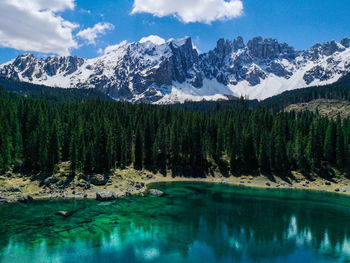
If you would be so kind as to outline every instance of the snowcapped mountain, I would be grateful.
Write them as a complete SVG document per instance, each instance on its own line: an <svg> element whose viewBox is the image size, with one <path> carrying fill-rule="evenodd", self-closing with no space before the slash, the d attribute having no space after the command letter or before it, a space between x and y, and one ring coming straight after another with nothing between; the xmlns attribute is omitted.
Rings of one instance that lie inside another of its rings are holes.
<svg viewBox="0 0 350 263"><path fill-rule="evenodd" d="M150 36L133 43L123 42L117 45L108 47L102 56L91 59L85 59L74 57L61 57L51 56L44 59L37 59L31 54L22 55L0 66L0 77L50 86L66 88L97 88L117 100L134 102L165 103L182 102L186 100L215 100L233 97L245 96L251 99L263 99L289 90L311 86L329 84L334 82L344 75L350 72L350 39L344 39L339 43L333 41L322 44L317 44L307 50L298 51L284 43L279 43L274 39L264 39L257 37L245 43L241 37L232 41L220 39L215 49L199 55L190 38L164 40L157 36Z"/></svg>

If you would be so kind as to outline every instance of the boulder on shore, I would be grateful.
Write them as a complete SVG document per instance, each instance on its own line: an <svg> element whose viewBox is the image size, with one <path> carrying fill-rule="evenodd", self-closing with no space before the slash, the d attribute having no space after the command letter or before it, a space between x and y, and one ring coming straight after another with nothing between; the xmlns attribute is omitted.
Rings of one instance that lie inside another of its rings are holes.
<svg viewBox="0 0 350 263"><path fill-rule="evenodd" d="M98 186L105 185L107 183L108 179L108 177L104 175L100 174L95 174L90 176L90 180L91 184Z"/></svg>
<svg viewBox="0 0 350 263"><path fill-rule="evenodd" d="M160 196L164 194L163 192L157 189L150 189L149 191L148 189L148 194L154 196Z"/></svg>
<svg viewBox="0 0 350 263"><path fill-rule="evenodd" d="M19 202L24 203L29 203L33 201L33 197L32 197L29 195L24 195L17 198L18 203Z"/></svg>
<svg viewBox="0 0 350 263"><path fill-rule="evenodd" d="M8 203L8 199L4 198L6 197L1 197L0 195L0 204L4 204Z"/></svg>
<svg viewBox="0 0 350 263"><path fill-rule="evenodd" d="M59 180L57 177L53 176L46 178L43 183L47 186L58 182Z"/></svg>
<svg viewBox="0 0 350 263"><path fill-rule="evenodd" d="M135 185L134 185L137 190L139 190L145 186L146 185L142 182L135 182Z"/></svg>
<svg viewBox="0 0 350 263"><path fill-rule="evenodd" d="M11 186L12 187L10 187L6 190L9 192L13 192L13 193L17 192L21 192L20 188Z"/></svg>
<svg viewBox="0 0 350 263"><path fill-rule="evenodd" d="M117 195L113 192L109 191L103 191L101 192L97 192L96 195L96 200L101 201L109 201L117 199Z"/></svg>
<svg viewBox="0 0 350 263"><path fill-rule="evenodd" d="M81 187L85 189L89 189L90 187L90 183L86 181L82 180L80 180L77 184L76 186Z"/></svg>

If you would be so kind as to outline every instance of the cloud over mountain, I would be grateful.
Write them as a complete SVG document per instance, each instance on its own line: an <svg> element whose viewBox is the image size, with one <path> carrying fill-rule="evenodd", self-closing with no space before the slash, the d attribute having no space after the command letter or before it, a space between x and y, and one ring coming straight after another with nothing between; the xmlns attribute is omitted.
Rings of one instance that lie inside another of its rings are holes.
<svg viewBox="0 0 350 263"><path fill-rule="evenodd" d="M114 29L114 25L110 23L100 23L102 22L95 24L94 27L90 27L81 31L77 34L77 36L83 39L87 40L87 43L92 45L96 45L96 38L107 33L105 32L108 30L112 30Z"/></svg>
<svg viewBox="0 0 350 263"><path fill-rule="evenodd" d="M160 0L156 1L152 0L135 0L132 12L132 14L141 13L150 13L157 17L173 16L185 23L196 22L206 23L209 24L217 20L225 20L235 18L241 16L243 12L243 4L241 0L232 0L228 1L222 0L179 0L175 1L171 0Z"/></svg>

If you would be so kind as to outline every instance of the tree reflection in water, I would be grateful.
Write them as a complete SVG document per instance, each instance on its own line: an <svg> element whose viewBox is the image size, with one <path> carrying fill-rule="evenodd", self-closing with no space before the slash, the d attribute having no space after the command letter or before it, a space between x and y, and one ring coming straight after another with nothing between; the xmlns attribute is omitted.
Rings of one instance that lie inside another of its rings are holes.
<svg viewBox="0 0 350 263"><path fill-rule="evenodd" d="M1 219L0 232L0 262L113 262L123 260L127 262L218 262L257 262L282 262L286 260L311 260L315 262L330 262L334 260L350 260L349 226L350 226L349 198L335 195L297 191L252 189L209 184L181 183L156 185L168 195L162 197L132 197L106 203L85 200L37 201L30 205L14 204L3 206L0 212ZM55 211L79 209L76 213L67 218L55 216Z"/></svg>

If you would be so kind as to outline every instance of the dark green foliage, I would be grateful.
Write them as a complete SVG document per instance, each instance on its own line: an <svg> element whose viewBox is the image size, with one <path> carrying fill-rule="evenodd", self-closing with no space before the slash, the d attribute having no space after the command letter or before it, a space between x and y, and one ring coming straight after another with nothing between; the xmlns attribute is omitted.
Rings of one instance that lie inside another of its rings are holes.
<svg viewBox="0 0 350 263"><path fill-rule="evenodd" d="M143 159L144 153L143 155L144 150L143 143L143 138L142 133L141 126L137 126L135 137L134 148L134 165L136 169L142 169L143 165Z"/></svg>
<svg viewBox="0 0 350 263"><path fill-rule="evenodd" d="M96 99L98 98L102 100L110 100L112 99L102 92L96 89L81 89L73 88L69 89L55 88L42 85L38 85L25 82L21 82L8 79L0 77L0 86L8 91L13 92L24 95L29 98L43 98L47 101L51 103L73 102L74 101L81 100Z"/></svg>
<svg viewBox="0 0 350 263"><path fill-rule="evenodd" d="M323 150L324 154L324 159L330 163L334 163L335 155L336 137L336 131L335 126L333 122L329 122L327 127L325 135L324 148Z"/></svg>
<svg viewBox="0 0 350 263"><path fill-rule="evenodd" d="M168 169L189 168L199 173L207 170L212 159L221 167L230 168L231 173L259 169L265 172L271 171L281 173L292 169L308 172L317 172L321 169L333 167L350 174L350 119L331 120L309 112L271 113L269 109L262 107L251 108L245 100L239 100L226 105L223 110L219 105L215 110L207 111L186 110L182 107L147 105L143 104L135 105L98 99L65 103L53 103L43 98L26 97L9 93L0 89L0 167L2 171L13 168L29 171L42 171L51 174L60 161L70 161L73 175L76 171L93 172L107 172L114 168L123 168L133 164L138 170L144 167L164 171Z"/></svg>

